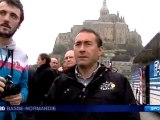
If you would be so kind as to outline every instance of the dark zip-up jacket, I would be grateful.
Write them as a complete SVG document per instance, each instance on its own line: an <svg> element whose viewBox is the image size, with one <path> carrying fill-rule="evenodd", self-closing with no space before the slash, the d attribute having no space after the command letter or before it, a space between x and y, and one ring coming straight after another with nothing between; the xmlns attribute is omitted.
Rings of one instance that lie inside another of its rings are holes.
<svg viewBox="0 0 160 120"><path fill-rule="evenodd" d="M93 79L86 87L82 84L77 81L75 73L75 66L70 69L63 74L60 75L51 86L48 96L48 104L51 105L136 105L136 103L132 90L128 81L124 76L118 73L110 71L106 67L102 65L98 70L95 75ZM133 112L135 113L128 113L120 112L122 113L112 112L114 113L110 112L109 113L105 112L97 112L99 113L87 112L71 113L67 112L69 113L59 113L51 114L52 120L54 117L54 120L57 114L59 119L61 116L67 118L71 120L121 120L119 119L128 120L139 120L140 118L139 113Z"/></svg>
<svg viewBox="0 0 160 120"><path fill-rule="evenodd" d="M32 87L31 85L32 89L31 87L32 91L28 94L30 94L30 101L32 101L28 104L35 105L40 105L44 98L45 94L47 94L49 89L52 84L52 83L57 76L57 75L54 70L50 68L50 65L46 63L47 64L44 64L37 68L37 69L33 77L33 81L31 81Z"/></svg>

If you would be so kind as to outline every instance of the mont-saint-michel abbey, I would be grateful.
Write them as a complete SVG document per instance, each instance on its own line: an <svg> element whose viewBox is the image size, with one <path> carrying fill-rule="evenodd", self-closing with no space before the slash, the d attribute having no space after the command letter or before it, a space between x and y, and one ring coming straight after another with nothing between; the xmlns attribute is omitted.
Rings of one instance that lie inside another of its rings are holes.
<svg viewBox="0 0 160 120"><path fill-rule="evenodd" d="M101 8L100 9L100 14L98 19L96 20L84 20L83 24L81 25L74 25L69 32L65 33L59 33L56 39L51 55L56 56L63 59L63 56L66 51L73 48L73 45L74 39L78 32L83 28L89 28L93 29L100 34L101 37L103 41L104 55L100 61L105 64L107 65L111 62L113 68L117 68L118 72L122 73L129 78L130 78L131 72L132 61L135 56L140 52L143 47L142 44L141 36L135 31L137 30L131 31L130 31L128 26L125 21L125 18L119 15L119 11L115 14L110 14L109 10L107 6L106 0L103 0L103 3Z"/></svg>

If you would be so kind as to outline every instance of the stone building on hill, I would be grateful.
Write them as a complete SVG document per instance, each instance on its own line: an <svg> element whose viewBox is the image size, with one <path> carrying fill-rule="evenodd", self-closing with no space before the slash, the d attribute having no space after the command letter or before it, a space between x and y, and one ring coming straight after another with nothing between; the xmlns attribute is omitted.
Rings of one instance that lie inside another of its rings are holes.
<svg viewBox="0 0 160 120"><path fill-rule="evenodd" d="M114 61L114 65L116 61L121 64L120 62L129 62L129 65L134 56L136 56L143 47L142 44L141 36L138 34L136 30L132 31L130 31L128 26L125 21L125 18L119 15L119 12L116 13L118 14L110 14L106 4L106 0L103 0L103 4L101 9L100 10L100 15L98 19L96 20L85 20L82 25L75 25L72 27L70 32L64 33L59 33L59 35L57 37L53 48L52 55L59 55L63 57L64 53L69 49L72 49L73 45L74 39L78 32L83 28L89 28L93 29L100 34L101 37L103 41L103 45L105 52L103 57L102 62L105 63L112 61ZM122 71L123 73L123 70L119 70ZM123 64L125 67L124 63Z"/></svg>

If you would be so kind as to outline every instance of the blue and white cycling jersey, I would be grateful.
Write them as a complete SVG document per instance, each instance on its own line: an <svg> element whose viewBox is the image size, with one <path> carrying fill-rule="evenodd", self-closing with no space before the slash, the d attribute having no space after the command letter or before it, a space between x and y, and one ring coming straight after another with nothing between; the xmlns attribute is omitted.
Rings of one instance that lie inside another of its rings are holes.
<svg viewBox="0 0 160 120"><path fill-rule="evenodd" d="M5 77L11 73L12 59L12 55L8 55L8 51L11 50L13 50L13 71L12 80L14 84L19 84L21 87L22 102L25 102L27 98L28 92L28 60L27 56L21 49L17 48L15 43L12 39L11 42L9 45L5 46L0 46L0 66L2 66L0 70L0 76L5 78ZM5 112L0 112L0 120L3 120L5 115ZM1 100L0 101L0 105L3 106L7 104L5 101ZM13 111L11 114L12 120L15 120L15 114ZM6 62L5 60L6 58ZM4 63L5 61L5 65Z"/></svg>

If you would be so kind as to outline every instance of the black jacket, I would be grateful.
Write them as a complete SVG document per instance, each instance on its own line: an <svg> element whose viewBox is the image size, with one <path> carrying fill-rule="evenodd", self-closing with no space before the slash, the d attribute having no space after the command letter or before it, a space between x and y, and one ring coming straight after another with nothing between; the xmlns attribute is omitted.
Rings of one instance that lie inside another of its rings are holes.
<svg viewBox="0 0 160 120"><path fill-rule="evenodd" d="M136 104L136 103L132 90L128 81L124 76L115 72L109 71L106 67L102 65L98 70L93 79L88 85L87 87L77 81L75 74L75 67L72 68L59 76L52 85L51 89L49 91L48 97L48 101L50 105L131 105ZM80 113L62 113L57 113L50 115L55 119L56 114L57 116L58 114L58 118L62 116L67 118L71 120L117 120L121 119L126 120L139 120L140 118L139 113L110 113L103 113L96 113L82 112Z"/></svg>
<svg viewBox="0 0 160 120"><path fill-rule="evenodd" d="M51 69L49 64L44 64L42 65L38 68L37 69L33 77L32 86L31 97L30 96L31 100L29 101L33 101L31 103L31 105L40 105L44 98L45 94L47 94L49 89L52 84L52 83L57 76L57 75L53 69Z"/></svg>

